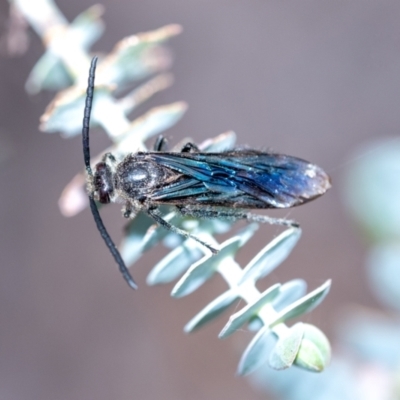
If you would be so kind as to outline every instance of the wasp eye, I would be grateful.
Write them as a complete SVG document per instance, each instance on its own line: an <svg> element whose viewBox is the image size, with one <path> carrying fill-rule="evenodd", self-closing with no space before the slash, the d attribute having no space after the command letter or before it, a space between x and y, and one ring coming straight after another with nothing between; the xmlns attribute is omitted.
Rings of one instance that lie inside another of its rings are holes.
<svg viewBox="0 0 400 400"><path fill-rule="evenodd" d="M105 162L101 162L96 165L95 169L94 180L95 191L97 195L99 203L105 204L110 203L112 196L114 192L113 181L112 173L110 168Z"/></svg>

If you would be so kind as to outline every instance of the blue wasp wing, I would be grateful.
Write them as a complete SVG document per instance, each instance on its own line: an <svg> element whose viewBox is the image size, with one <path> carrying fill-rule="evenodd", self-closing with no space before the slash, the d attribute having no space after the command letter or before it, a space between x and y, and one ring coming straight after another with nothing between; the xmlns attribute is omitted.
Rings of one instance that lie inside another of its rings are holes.
<svg viewBox="0 0 400 400"><path fill-rule="evenodd" d="M266 153L254 150L238 150L218 153L166 153L162 152L146 153L151 160L176 173L176 178L174 182L162 185L152 193L152 199L157 202L174 203L220 205L218 206L249 208L287 208L305 203L325 193L330 188L330 178L321 168L304 160L287 155Z"/></svg>

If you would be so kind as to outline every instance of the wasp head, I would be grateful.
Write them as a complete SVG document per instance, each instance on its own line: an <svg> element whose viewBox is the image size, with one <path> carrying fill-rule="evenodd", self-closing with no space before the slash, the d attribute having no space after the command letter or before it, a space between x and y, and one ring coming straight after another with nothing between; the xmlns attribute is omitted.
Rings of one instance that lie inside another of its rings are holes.
<svg viewBox="0 0 400 400"><path fill-rule="evenodd" d="M112 170L109 165L105 162L100 162L95 166L95 170L93 179L94 193L95 197L100 203L105 204L110 203L114 193L113 176Z"/></svg>

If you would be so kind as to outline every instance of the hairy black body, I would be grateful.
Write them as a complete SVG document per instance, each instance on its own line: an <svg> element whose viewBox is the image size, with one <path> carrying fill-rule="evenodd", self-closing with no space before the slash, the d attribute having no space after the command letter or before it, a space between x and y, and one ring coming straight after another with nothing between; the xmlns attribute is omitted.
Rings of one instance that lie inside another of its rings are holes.
<svg viewBox="0 0 400 400"><path fill-rule="evenodd" d="M202 205L249 209L284 208L293 207L314 199L324 193L330 186L329 179L325 172L319 167L301 159L285 155L266 153L254 150L239 150L214 153L193 153L153 152L130 154L116 166L114 177L114 186L119 195L133 201L138 198L149 199L152 204L171 204L200 206ZM102 187L98 192L105 191Z"/></svg>
<svg viewBox="0 0 400 400"><path fill-rule="evenodd" d="M98 229L117 262L124 277L130 286L136 288L135 284L119 253L106 230L97 209L94 200L107 204L121 198L125 203L122 214L127 218L133 218L138 211L143 211L163 227L188 238L192 238L215 254L218 250L196 237L164 220L157 209L162 205L174 206L181 214L204 218L243 219L266 223L297 226L297 222L250 213L249 209L289 208L306 203L324 194L330 187L330 177L319 167L304 160L287 155L275 154L249 149L241 149L215 153L200 152L195 144L187 143L180 152L164 152L165 140L160 136L152 152L141 152L129 154L119 161L110 152L104 155L102 161L95 166L94 175L90 167L89 132L90 111L93 94L96 59L93 59L90 70L83 128L83 143L85 164L89 178L88 188L91 207Z"/></svg>

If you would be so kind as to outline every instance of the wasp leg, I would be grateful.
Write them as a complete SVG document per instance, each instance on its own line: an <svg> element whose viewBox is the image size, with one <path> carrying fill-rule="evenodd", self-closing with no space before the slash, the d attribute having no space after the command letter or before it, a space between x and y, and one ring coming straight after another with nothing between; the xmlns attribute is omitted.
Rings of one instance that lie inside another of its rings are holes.
<svg viewBox="0 0 400 400"><path fill-rule="evenodd" d="M181 152L185 153L188 152L198 152L200 151L198 147L194 143L188 142L182 147Z"/></svg>
<svg viewBox="0 0 400 400"><path fill-rule="evenodd" d="M187 239L190 238L196 241L202 245L203 246L209 249L213 254L217 254L219 251L210 245L204 242L195 236L191 235L190 233L175 226L166 221L157 213L156 209L150 209L152 208L145 210L149 216L155 220L159 225L170 231L178 234L182 236Z"/></svg>
<svg viewBox="0 0 400 400"><path fill-rule="evenodd" d="M123 217L129 219L134 217L134 211L135 211L131 203L127 201L121 211L122 211Z"/></svg>
<svg viewBox="0 0 400 400"><path fill-rule="evenodd" d="M155 151L161 151L165 150L167 146L167 142L166 138L162 135L159 135L154 144L153 149Z"/></svg>
<svg viewBox="0 0 400 400"><path fill-rule="evenodd" d="M244 219L248 221L252 221L262 223L267 223L273 225L281 225L290 227L299 228L299 224L295 221L282 218L274 218L263 215L258 214L254 214L250 212L244 212L240 210L214 209L192 208L194 207L176 206L182 215L188 215L192 216L196 218L208 218L210 219L215 218L231 220L235 220Z"/></svg>
<svg viewBox="0 0 400 400"><path fill-rule="evenodd" d="M284 218L274 218L258 214L254 214L249 212L250 213L245 213L246 217L245 218L249 221L253 221L263 223L267 223L273 225L281 225L290 227L295 228L300 228L300 227L299 223L293 220L288 220Z"/></svg>

